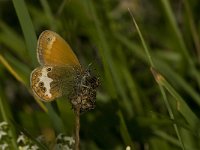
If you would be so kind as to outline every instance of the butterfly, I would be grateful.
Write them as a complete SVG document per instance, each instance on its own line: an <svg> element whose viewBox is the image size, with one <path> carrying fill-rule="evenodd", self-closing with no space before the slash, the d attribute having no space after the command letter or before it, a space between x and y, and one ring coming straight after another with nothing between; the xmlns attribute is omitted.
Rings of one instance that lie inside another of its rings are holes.
<svg viewBox="0 0 200 150"><path fill-rule="evenodd" d="M63 96L67 96L71 103L73 108L80 106L80 109L82 112L88 110L93 109L95 105L96 93L96 89L99 85L99 79L95 75L91 74L91 70L88 68L84 70L78 59L72 50L67 42L60 36L56 33L49 30L44 30L40 35L38 39L37 48L37 57L38 61L41 66L40 66L33 70L30 76L30 82L31 88L34 94L40 99L46 102L50 102L59 97Z"/></svg>

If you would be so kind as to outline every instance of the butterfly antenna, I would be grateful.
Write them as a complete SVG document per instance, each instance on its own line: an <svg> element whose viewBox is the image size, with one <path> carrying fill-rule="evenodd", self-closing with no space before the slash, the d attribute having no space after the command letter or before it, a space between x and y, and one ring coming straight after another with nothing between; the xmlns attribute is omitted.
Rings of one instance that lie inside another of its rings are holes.
<svg viewBox="0 0 200 150"><path fill-rule="evenodd" d="M91 67L93 63L92 62L87 66L86 70L90 70L90 66Z"/></svg>

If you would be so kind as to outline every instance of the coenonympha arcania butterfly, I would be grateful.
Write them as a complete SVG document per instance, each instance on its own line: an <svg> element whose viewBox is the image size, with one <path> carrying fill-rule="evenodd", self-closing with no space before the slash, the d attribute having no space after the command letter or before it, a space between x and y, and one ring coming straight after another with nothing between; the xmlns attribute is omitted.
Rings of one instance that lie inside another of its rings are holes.
<svg viewBox="0 0 200 150"><path fill-rule="evenodd" d="M66 41L56 33L49 30L45 30L40 34L37 45L37 57L39 62L41 66L36 68L32 71L30 79L31 87L35 95L40 99L47 102L51 101L61 96L65 96L66 95L69 99L71 103L73 108L77 108L75 107L79 104L81 112L88 110L93 109L95 105L96 93L96 89L99 84L99 79L92 75L89 69L84 70L80 64L76 56Z"/></svg>

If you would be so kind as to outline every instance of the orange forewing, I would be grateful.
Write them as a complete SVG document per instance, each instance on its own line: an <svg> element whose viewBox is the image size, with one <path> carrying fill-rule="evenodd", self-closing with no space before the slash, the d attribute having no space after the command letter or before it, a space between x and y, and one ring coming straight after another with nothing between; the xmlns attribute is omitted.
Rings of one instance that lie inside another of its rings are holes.
<svg viewBox="0 0 200 150"><path fill-rule="evenodd" d="M41 65L65 65L76 66L80 67L80 64L76 56L66 41L56 33L52 31L48 30L44 31L40 34L38 42L37 49L38 60Z"/></svg>

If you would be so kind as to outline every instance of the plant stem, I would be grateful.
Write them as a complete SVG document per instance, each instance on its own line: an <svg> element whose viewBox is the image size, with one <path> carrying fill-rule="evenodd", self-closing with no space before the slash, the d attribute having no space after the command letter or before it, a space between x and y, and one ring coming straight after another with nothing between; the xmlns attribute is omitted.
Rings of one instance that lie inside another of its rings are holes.
<svg viewBox="0 0 200 150"><path fill-rule="evenodd" d="M79 150L80 140L79 134L80 128L80 106L77 106L75 110L75 150Z"/></svg>

